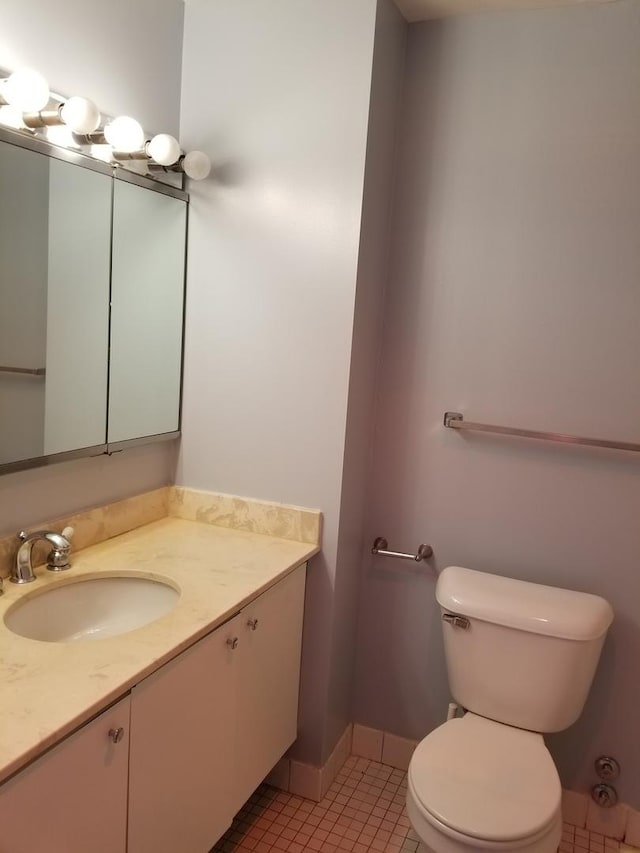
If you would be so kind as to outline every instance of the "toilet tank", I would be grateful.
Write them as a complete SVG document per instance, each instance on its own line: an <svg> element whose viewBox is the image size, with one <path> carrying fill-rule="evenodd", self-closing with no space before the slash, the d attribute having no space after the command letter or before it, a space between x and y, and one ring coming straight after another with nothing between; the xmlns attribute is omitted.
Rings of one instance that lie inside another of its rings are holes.
<svg viewBox="0 0 640 853"><path fill-rule="evenodd" d="M475 713L503 723L536 732L553 732L565 729L578 718L586 701L606 634L613 618L613 611L607 601L598 596L516 580L455 566L443 570L437 582L436 597L441 610L445 652L451 693L458 704Z"/></svg>

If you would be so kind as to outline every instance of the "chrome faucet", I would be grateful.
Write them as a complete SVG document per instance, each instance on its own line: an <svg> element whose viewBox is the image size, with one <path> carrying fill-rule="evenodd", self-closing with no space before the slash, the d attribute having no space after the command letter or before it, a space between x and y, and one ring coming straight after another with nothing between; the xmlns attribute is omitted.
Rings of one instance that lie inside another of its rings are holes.
<svg viewBox="0 0 640 853"><path fill-rule="evenodd" d="M35 543L41 540L47 541L52 547L47 557L47 568L52 571L63 571L70 567L69 561L71 545L69 539L73 532L71 528L65 528L61 534L50 531L37 531L30 533L20 532L19 537L21 544L17 551L15 564L11 572L10 581L14 583L23 584L36 580L32 564L32 550Z"/></svg>

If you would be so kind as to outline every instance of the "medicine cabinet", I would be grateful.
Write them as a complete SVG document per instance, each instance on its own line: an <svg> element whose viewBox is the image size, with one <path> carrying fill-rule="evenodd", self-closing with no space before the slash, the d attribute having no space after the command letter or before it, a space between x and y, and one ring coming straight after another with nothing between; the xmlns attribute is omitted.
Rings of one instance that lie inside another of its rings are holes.
<svg viewBox="0 0 640 853"><path fill-rule="evenodd" d="M112 452L134 444L179 436L182 365L185 262L188 195L183 190L0 127L0 473L48 464L70 458Z"/></svg>

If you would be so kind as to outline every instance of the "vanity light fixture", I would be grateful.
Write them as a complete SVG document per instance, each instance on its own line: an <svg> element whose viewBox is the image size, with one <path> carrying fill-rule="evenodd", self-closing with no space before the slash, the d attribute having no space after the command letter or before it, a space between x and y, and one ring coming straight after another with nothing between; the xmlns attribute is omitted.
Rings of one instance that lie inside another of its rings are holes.
<svg viewBox="0 0 640 853"><path fill-rule="evenodd" d="M101 117L100 113L96 105L90 100L86 98L78 96L72 96L62 104L59 110L61 120L70 128L72 132L80 134L86 134L94 132L100 125Z"/></svg>
<svg viewBox="0 0 640 853"><path fill-rule="evenodd" d="M88 134L96 130L100 123L100 114L95 104L88 99L78 96L74 96L59 104L55 108L30 112L22 112L22 123L26 128L34 130L65 125L73 132L79 134Z"/></svg>
<svg viewBox="0 0 640 853"><path fill-rule="evenodd" d="M146 161L147 172L180 172L194 180L202 180L209 175L211 168L210 160L204 152L194 151L184 154L177 139L169 134L160 133L147 141L141 123L129 116L120 116L107 120L101 129L101 116L97 106L89 99L78 96L67 98L51 93L47 82L41 74L33 69L23 68L15 71L4 79L0 78L0 124L25 132L44 131L49 139L55 144L73 148L89 148L92 156L107 162Z"/></svg>
<svg viewBox="0 0 640 853"><path fill-rule="evenodd" d="M143 148L145 141L145 136L142 126L134 119L128 116L119 116L114 119L105 125L104 132L104 136L106 140L116 151L127 152L135 152Z"/></svg>
<svg viewBox="0 0 640 853"><path fill-rule="evenodd" d="M144 144L144 146L133 151L119 150L113 151L113 158L117 161L148 160L147 168L151 172L182 172L193 180L202 180L210 174L211 168L211 163L209 158L204 152L195 150L183 155L179 143L173 136L167 134L158 134Z"/></svg>
<svg viewBox="0 0 640 853"><path fill-rule="evenodd" d="M94 103L88 99L77 96L73 96L53 109L25 113L22 117L23 124L30 129L39 129L45 127L53 127L65 125L73 132L79 134L89 134L96 130L100 123L101 117L98 109Z"/></svg>
<svg viewBox="0 0 640 853"><path fill-rule="evenodd" d="M48 84L44 77L35 70L27 68L22 68L10 74L8 78L4 79L0 90L0 96L3 102L24 113L38 112L44 109L50 98L50 92Z"/></svg>
<svg viewBox="0 0 640 853"><path fill-rule="evenodd" d="M182 154L179 142L172 136L168 134L158 134L146 143L145 150L149 157L158 164L164 166L170 166L176 163Z"/></svg>
<svg viewBox="0 0 640 853"><path fill-rule="evenodd" d="M142 160L152 160L155 164L168 167L176 164L183 155L178 141L172 136L168 134L158 134L144 144L144 146L134 151L116 150L112 154L116 161Z"/></svg>
<svg viewBox="0 0 640 853"><path fill-rule="evenodd" d="M60 125L62 121L60 117L58 108L49 110L42 110L34 112L22 112L22 124L29 129L37 129L45 127Z"/></svg>
<svg viewBox="0 0 640 853"><path fill-rule="evenodd" d="M178 161L174 164L165 166L153 161L149 162L147 167L150 173L159 172L181 172L193 180L203 180L210 174L211 168L211 162L208 156L204 152L195 150L180 157Z"/></svg>
<svg viewBox="0 0 640 853"><path fill-rule="evenodd" d="M184 173L190 178L194 180L203 180L208 176L211 170L211 163L209 157L202 151L195 150L186 154L182 163Z"/></svg>

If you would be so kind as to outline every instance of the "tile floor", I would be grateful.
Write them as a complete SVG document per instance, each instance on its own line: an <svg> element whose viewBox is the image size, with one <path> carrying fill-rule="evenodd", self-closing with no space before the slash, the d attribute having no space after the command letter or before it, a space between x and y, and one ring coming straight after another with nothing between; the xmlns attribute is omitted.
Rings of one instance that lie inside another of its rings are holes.
<svg viewBox="0 0 640 853"><path fill-rule="evenodd" d="M600 835L582 828L575 827L566 823L563 826L563 832L561 842L559 848L559 853L617 853L620 846L620 841Z"/></svg>
<svg viewBox="0 0 640 853"><path fill-rule="evenodd" d="M323 800L319 804L262 784L236 816L231 827L210 853L334 853L417 853L419 842L409 823L404 806L406 791L406 773L374 761L353 756L346 762ZM565 824L559 853L617 853L620 842Z"/></svg>

